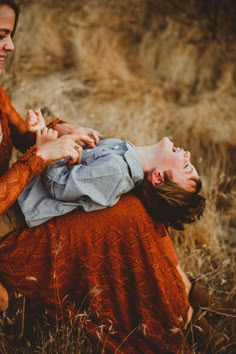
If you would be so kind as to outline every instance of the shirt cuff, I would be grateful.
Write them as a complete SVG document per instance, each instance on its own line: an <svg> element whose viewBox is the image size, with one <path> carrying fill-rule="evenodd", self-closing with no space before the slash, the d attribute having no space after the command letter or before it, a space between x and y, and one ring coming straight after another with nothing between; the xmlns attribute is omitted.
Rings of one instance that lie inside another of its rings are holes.
<svg viewBox="0 0 236 354"><path fill-rule="evenodd" d="M51 122L47 124L47 128L52 129L54 129L57 124L62 124L67 123L67 122L58 118L55 119Z"/></svg>

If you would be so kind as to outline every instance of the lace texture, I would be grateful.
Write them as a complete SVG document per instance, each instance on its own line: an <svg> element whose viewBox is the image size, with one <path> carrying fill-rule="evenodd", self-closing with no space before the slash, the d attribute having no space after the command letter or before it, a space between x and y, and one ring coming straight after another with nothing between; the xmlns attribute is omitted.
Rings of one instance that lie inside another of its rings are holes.
<svg viewBox="0 0 236 354"><path fill-rule="evenodd" d="M37 318L46 307L51 318L58 318L62 316L62 307L67 314L90 309L90 321L86 324L91 337L97 337L101 324L105 324L105 353L114 353L119 346L119 353L142 353L149 354L176 353L184 347L184 353L189 353L189 349L184 342L183 328L189 306L184 286L176 269L177 261L169 235L164 226L153 223L140 201L130 194L123 196L117 205L107 209L89 213L75 211L34 228L17 229L2 240L0 244L0 279L9 289L14 288L26 296L31 303L33 316ZM6 211L29 180L43 168L45 162L35 155L35 148L29 149L11 169L4 173L8 165L12 146L9 126L4 122L2 126L4 131L4 144L0 146L0 166L3 173L0 179L0 212ZM1 120L4 121L4 110L2 110ZM2 109L2 101L0 101L0 109ZM112 330L108 331L111 323Z"/></svg>

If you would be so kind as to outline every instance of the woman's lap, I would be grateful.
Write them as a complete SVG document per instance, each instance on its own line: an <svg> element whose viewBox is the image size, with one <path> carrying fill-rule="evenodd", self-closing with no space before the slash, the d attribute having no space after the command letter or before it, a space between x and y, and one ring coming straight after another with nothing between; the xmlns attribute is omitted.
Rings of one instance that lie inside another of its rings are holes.
<svg viewBox="0 0 236 354"><path fill-rule="evenodd" d="M91 213L74 212L52 220L48 223L33 229L27 229L21 232L16 232L3 241L0 248L0 257L1 277L8 286L16 287L36 304L42 303L50 307L62 302L71 309L72 303L82 311L81 303L86 308L90 308L95 327L103 320L109 319L119 335L114 342L118 344L141 323L147 327L147 336L142 340L137 331L127 339L124 348L138 347L148 353L148 348L154 348L154 352L175 352L182 339L182 331L170 330L182 327L189 306L183 285L176 269L177 261L173 251L172 244L166 231L162 225L155 225L145 211L140 201L132 195L124 195L118 205L105 210ZM96 311L100 317L96 319Z"/></svg>

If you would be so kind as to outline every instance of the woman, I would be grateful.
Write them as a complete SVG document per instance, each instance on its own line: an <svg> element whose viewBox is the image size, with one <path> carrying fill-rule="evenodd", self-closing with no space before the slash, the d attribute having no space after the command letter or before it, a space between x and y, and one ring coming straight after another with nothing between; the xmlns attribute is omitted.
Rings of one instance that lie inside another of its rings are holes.
<svg viewBox="0 0 236 354"><path fill-rule="evenodd" d="M0 278L10 293L13 289L26 296L31 304L33 313L37 314L38 307L46 309L51 316L58 319L64 312L70 313L90 306L91 318L87 329L91 337L97 338L96 332L104 321L112 322L112 332L107 333L105 351L114 353L116 348L125 353L176 353L184 346L186 353L191 351L185 341L185 330L192 314L185 287L191 288L189 283L182 274L169 237L165 227L154 223L138 199L130 195L125 195L117 205L107 210L88 213L71 212L32 229L22 226L8 233L2 240L0 246ZM75 130L68 124L56 121L50 125L60 133L72 133L62 136L54 141L45 143L42 134L38 133L37 144L25 152L19 160L9 169L9 161L13 144L22 151L34 144L34 136L27 133L22 119L13 108L5 92L0 88L0 116L2 139L0 146L0 211L3 216L9 210L19 195L32 178L55 160L68 156L74 161L78 160L78 152L75 147L75 140L82 140L92 145L91 134L98 142L99 134L92 130L85 129ZM0 68L2 72L7 52L14 49L12 40L18 17L18 10L12 0L0 0ZM214 339L211 347L225 344L225 339L223 335L212 332ZM8 307L8 296L2 286L2 298ZM146 334L138 330L141 326L146 329Z"/></svg>

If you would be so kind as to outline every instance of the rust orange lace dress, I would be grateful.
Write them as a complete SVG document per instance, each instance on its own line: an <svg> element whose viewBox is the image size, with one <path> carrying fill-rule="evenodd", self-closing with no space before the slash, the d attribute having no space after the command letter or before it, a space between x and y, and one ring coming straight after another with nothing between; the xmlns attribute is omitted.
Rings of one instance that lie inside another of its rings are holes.
<svg viewBox="0 0 236 354"><path fill-rule="evenodd" d="M107 353L114 353L117 347L123 353L177 353L184 341L183 328L189 304L185 294L184 286L176 269L177 260L168 234L164 226L155 224L147 214L138 198L128 194L122 197L120 202L114 207L99 211L88 213L75 211L32 229L26 227L15 230L0 240L0 280L9 288L16 288L28 297L35 311L43 306L54 316L58 315L63 304L64 309L74 311L90 306L91 320L87 325L90 335L96 337L96 331L101 324L112 323L112 331L108 335L105 348ZM33 141L25 135L23 121L13 108L4 91L0 88L0 119L3 132L3 140L0 146L0 213L4 213L12 204L29 181L45 167L45 162L35 155L35 148L32 148L22 155L21 159L9 169L9 160L13 144L23 151Z"/></svg>

